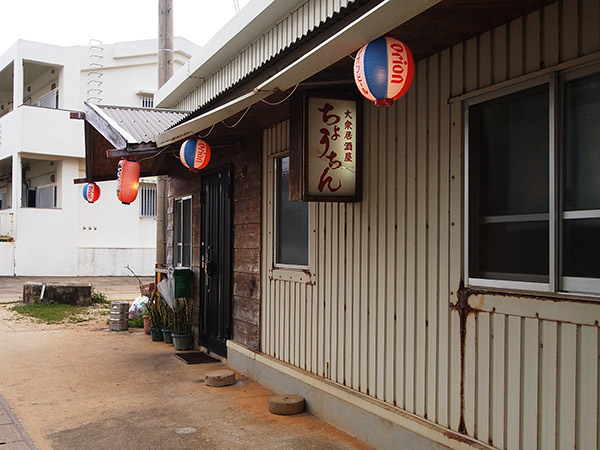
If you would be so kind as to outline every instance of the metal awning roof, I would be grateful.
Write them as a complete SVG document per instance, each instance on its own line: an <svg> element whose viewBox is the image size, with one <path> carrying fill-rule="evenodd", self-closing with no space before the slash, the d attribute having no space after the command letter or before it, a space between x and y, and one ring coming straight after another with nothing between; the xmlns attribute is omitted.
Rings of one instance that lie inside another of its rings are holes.
<svg viewBox="0 0 600 450"><path fill-rule="evenodd" d="M182 111L159 109L114 106L90 104L85 102L85 119L96 128L107 140L113 144L115 149L134 151L139 148L156 148L156 139L158 135L185 117L189 113Z"/></svg>
<svg viewBox="0 0 600 450"><path fill-rule="evenodd" d="M125 107L84 103L84 114L75 114L74 118L85 118L86 166L86 177L82 179L75 179L75 183L97 181L114 180L117 176L117 166L120 158L130 158L141 162L141 176L152 176L162 174L161 170L166 169L161 166L167 152L161 153L156 143L157 136L184 118L189 112L173 110L135 107Z"/></svg>

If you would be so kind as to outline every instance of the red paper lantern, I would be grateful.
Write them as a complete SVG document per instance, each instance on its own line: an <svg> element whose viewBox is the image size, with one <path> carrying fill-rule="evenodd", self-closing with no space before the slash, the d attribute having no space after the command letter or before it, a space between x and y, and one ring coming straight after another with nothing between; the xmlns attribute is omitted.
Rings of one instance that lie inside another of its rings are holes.
<svg viewBox="0 0 600 450"><path fill-rule="evenodd" d="M414 63L411 51L403 42L391 37L381 37L362 47L357 53L354 64L354 77L356 85L363 96L370 100L374 101L376 106L389 106L397 99L406 93L412 81L414 70Z"/></svg>
<svg viewBox="0 0 600 450"><path fill-rule="evenodd" d="M100 190L99 186L95 183L88 183L84 185L83 190L83 198L90 203L93 203L99 199L100 194Z"/></svg>
<svg viewBox="0 0 600 450"><path fill-rule="evenodd" d="M123 159L119 161L117 175L118 179L117 190L117 198L124 204L131 204L136 198L139 184L140 166L139 162L130 161Z"/></svg>
<svg viewBox="0 0 600 450"><path fill-rule="evenodd" d="M182 145L180 151L180 159L183 165L193 171L197 171L207 166L210 160L211 153L209 145L203 140L196 138L185 140Z"/></svg>

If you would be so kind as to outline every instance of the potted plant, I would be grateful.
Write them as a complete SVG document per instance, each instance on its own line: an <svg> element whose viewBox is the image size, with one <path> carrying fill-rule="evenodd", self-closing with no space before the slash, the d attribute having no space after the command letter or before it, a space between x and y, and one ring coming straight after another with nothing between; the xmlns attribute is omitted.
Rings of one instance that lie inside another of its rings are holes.
<svg viewBox="0 0 600 450"><path fill-rule="evenodd" d="M150 334L153 341L163 341L163 332L162 334L163 323L160 308L160 294L156 291L150 299L147 304L147 313L150 319L151 324L150 329Z"/></svg>
<svg viewBox="0 0 600 450"><path fill-rule="evenodd" d="M188 298L183 297L175 299L175 306L173 310L172 332L173 344L177 350L187 350L193 348L193 336L191 328L191 309Z"/></svg>
<svg viewBox="0 0 600 450"><path fill-rule="evenodd" d="M173 318L174 312L164 299L160 297L159 302L159 308L161 316L162 322L162 327L163 339L165 343L172 344L172 334Z"/></svg>

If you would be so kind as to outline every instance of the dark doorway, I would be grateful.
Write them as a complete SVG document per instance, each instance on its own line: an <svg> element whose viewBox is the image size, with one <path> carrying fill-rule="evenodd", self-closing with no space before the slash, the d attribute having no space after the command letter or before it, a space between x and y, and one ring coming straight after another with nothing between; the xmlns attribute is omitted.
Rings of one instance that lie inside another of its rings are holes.
<svg viewBox="0 0 600 450"><path fill-rule="evenodd" d="M232 171L230 167L226 167L202 176L201 225L201 261L200 294L200 317L199 332L200 344L210 351L222 356L227 356L226 340L231 337L232 309L232 241Z"/></svg>

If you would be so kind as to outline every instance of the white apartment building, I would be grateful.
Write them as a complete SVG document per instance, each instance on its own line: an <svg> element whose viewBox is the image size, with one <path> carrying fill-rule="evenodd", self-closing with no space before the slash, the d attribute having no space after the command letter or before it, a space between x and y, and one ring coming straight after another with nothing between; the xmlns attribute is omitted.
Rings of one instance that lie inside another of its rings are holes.
<svg viewBox="0 0 600 450"><path fill-rule="evenodd" d="M155 181L151 179L142 180L138 198L130 206L123 205L116 199L116 181L100 183L101 197L95 204L89 204L82 196L82 184L74 184L74 179L85 177L84 121L70 119L72 112L83 110L83 102L112 105L152 107L152 97L158 86L157 63L157 40L145 40L104 45L92 40L89 46L62 47L35 42L19 40L6 52L0 56L0 275L71 276L110 276L129 275L127 264L139 275L149 275L154 273L156 232L155 209L156 198ZM180 68L199 47L182 38L174 38L174 69Z"/></svg>

